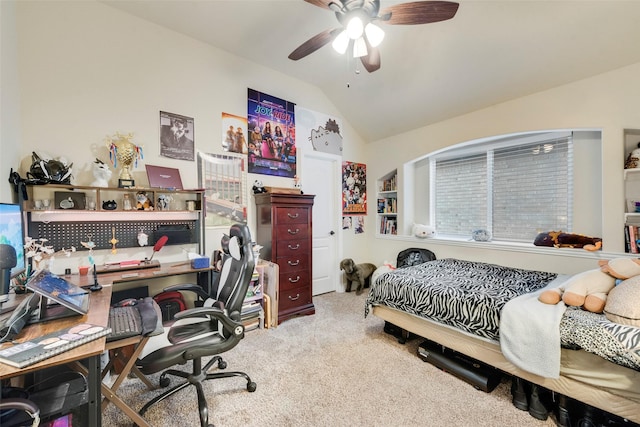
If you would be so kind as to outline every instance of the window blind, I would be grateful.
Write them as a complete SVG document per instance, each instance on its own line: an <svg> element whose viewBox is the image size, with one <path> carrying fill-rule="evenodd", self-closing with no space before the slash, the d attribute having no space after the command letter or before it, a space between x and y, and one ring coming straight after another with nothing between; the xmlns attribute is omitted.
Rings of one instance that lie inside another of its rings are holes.
<svg viewBox="0 0 640 427"><path fill-rule="evenodd" d="M553 230L571 230L572 204L572 180L573 172L571 135L523 144L514 140L513 145L506 144L486 149L483 153L455 157L455 153L448 153L447 159L435 160L435 222L438 235L468 237L474 229L488 229L495 240L525 241L531 242L539 232Z"/></svg>

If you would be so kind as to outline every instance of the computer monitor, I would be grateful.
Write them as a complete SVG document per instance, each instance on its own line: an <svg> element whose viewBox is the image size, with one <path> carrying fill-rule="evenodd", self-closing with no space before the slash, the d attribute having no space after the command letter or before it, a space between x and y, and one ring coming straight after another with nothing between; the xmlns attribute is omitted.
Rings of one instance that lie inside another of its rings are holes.
<svg viewBox="0 0 640 427"><path fill-rule="evenodd" d="M26 269L26 262L24 250L24 225L22 211L20 204L0 203L0 244L12 247L15 251L15 266L10 266L2 271L2 277L0 277L0 302L8 294L9 280L4 279L15 277ZM11 258L12 251L2 251L8 253L3 256Z"/></svg>

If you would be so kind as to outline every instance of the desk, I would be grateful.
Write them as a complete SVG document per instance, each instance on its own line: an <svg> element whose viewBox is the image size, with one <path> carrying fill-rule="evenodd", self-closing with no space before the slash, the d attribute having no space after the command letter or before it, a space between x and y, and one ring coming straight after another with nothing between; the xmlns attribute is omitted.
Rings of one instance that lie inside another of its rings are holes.
<svg viewBox="0 0 640 427"><path fill-rule="evenodd" d="M105 349L106 338L102 337L43 361L21 369L4 364L0 364L0 379L6 379L65 364L69 364L84 359L88 359L88 403L89 409L88 418L89 426L101 427L101 398L100 387L101 381L100 356ZM18 335L17 340L22 342L34 338L83 322L104 326L108 326L108 320L112 288L111 286L105 286L101 291L91 292L89 310L87 315L70 317L29 325Z"/></svg>
<svg viewBox="0 0 640 427"><path fill-rule="evenodd" d="M186 261L185 262L167 263L162 263L157 267L138 269L116 270L112 272L98 274L98 282L102 285L123 283L144 280L150 280L169 277L178 275L193 274L197 274L197 283L211 295L212 288L212 275L213 267L197 269L192 268L190 262ZM90 287L94 282L93 275L89 274L84 276L73 274L65 277L68 281L82 287Z"/></svg>

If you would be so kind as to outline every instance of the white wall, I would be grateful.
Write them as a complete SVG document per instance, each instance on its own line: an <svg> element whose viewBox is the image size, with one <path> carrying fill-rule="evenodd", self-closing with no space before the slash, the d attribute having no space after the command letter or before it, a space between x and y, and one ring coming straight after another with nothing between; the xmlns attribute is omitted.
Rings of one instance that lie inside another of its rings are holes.
<svg viewBox="0 0 640 427"><path fill-rule="evenodd" d="M30 163L30 151L44 150L54 156L62 156L72 163L76 185L88 185L92 182L91 163L97 157L108 163L109 156L103 139L118 132L134 132L134 142L143 146L145 158L132 173L137 185L147 185L144 163L179 168L185 188L195 188L197 184L196 163L159 157L159 111L166 111L195 118L195 150L221 154L221 112L244 116L247 112L247 88L252 88L318 111L339 117L340 113L316 87L249 62L200 42L93 1L31 1L17 3L17 46L21 106L19 113L22 136L20 155L23 176ZM345 158L360 162L363 142L348 123L343 121L343 134L345 138ZM249 189L256 178L271 186L292 187L292 180L261 175L249 175ZM227 229L207 230L207 252L219 247L220 235ZM249 198L249 224L255 231L253 200ZM111 184L116 185L118 175L114 173Z"/></svg>
<svg viewBox="0 0 640 427"><path fill-rule="evenodd" d="M15 201L13 190L7 183L11 168L16 169L21 157L20 144L20 133L18 113L19 107L19 88L17 82L18 78L16 56L16 49L15 0L0 1L0 61L1 65L0 70L0 145L2 153L0 157L0 182L4 183L0 188L0 202L10 203Z"/></svg>
<svg viewBox="0 0 640 427"><path fill-rule="evenodd" d="M404 163L443 147L484 137L530 131L581 128L602 129L603 150L602 157L602 235L605 252L591 253L577 249L520 251L483 245L455 245L440 242L379 238L369 234L369 247L377 248L371 255L371 261L379 263L385 260L394 260L398 251L410 246L430 247L439 258L455 257L493 262L520 267L540 268L565 273L569 273L597 267L596 258L615 256L624 251L624 200L623 169L625 157L623 130L627 128L640 128L640 109L637 105L640 98L640 63L611 72L518 99L372 143L368 163L371 176L382 176L395 166L400 170Z"/></svg>

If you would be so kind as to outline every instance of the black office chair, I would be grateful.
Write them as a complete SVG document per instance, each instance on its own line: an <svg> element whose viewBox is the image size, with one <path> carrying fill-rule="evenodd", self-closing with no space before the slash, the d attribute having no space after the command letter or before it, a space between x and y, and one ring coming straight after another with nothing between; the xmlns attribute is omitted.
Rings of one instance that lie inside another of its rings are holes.
<svg viewBox="0 0 640 427"><path fill-rule="evenodd" d="M205 299L203 306L183 311L176 314L174 323L167 327L162 335L152 337L145 346L136 363L137 368L144 374L152 374L178 364L184 364L191 359L193 363L193 369L191 373L172 369L165 370L160 377L160 386L165 387L169 385L167 374L187 379L186 381L167 390L147 403L139 412L141 416L153 405L191 385L196 386L201 427L208 427L208 408L202 385L205 380L238 376L246 379L248 392L255 391L256 385L245 372L221 372L209 373L208 371L216 362L221 370L226 368L226 363L219 355L234 348L244 336L244 328L241 322L241 310L254 269L254 258L250 233L248 227L242 223L231 226L229 236L223 236L222 245L225 256L219 278L217 297L212 298L196 285L179 285L171 287L172 290L192 290L197 292L201 298ZM206 364L202 368L202 357L213 356Z"/></svg>

